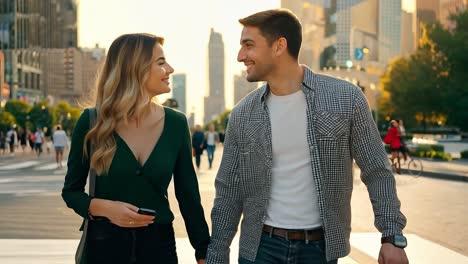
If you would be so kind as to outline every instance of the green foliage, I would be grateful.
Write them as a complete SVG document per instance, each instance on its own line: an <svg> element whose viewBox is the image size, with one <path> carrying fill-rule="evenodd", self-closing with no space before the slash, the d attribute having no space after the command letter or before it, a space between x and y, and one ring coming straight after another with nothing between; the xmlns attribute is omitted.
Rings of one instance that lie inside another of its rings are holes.
<svg viewBox="0 0 468 264"><path fill-rule="evenodd" d="M14 117L11 113L5 111L1 111L0 116L0 131L4 131L5 132L9 130L16 121Z"/></svg>
<svg viewBox="0 0 468 264"><path fill-rule="evenodd" d="M461 154L461 158L464 159L468 159L468 150L465 150L460 153Z"/></svg>
<svg viewBox="0 0 468 264"><path fill-rule="evenodd" d="M420 154L419 156L429 158L435 160L440 160L451 161L452 159L451 155L450 154L438 151L431 150Z"/></svg>
<svg viewBox="0 0 468 264"><path fill-rule="evenodd" d="M207 130L208 130L208 128L209 124L214 124L216 132L217 131L225 131L227 126L228 121L231 111L232 110L227 110L223 113L215 120L210 121L208 124L205 125L204 129Z"/></svg>
<svg viewBox="0 0 468 264"><path fill-rule="evenodd" d="M30 105L23 101L17 100L10 100L6 102L5 107L5 111L6 111L12 114L15 118L18 126L25 128L28 114L32 107Z"/></svg>
<svg viewBox="0 0 468 264"><path fill-rule="evenodd" d="M416 156L422 157L426 157L428 156L427 153L437 152L441 152L444 153L444 146L442 145L426 145L422 144L417 146L414 152Z"/></svg>
<svg viewBox="0 0 468 264"><path fill-rule="evenodd" d="M63 102L56 103L58 104L54 107L52 109L54 120L54 124L60 124L64 130L70 133L73 131L74 126L76 123L81 113L81 109L72 107L66 102L61 101Z"/></svg>
<svg viewBox="0 0 468 264"><path fill-rule="evenodd" d="M31 128L33 131L38 127L42 128L47 127L48 129L46 134L48 134L51 128L52 128L53 122L52 110L48 104L46 99L41 101L32 107L29 113L30 119L32 124Z"/></svg>
<svg viewBox="0 0 468 264"><path fill-rule="evenodd" d="M379 107L383 115L405 120L406 127L422 126L424 131L427 126L454 126L468 132L468 112L465 107L468 103L468 84L465 80L468 75L468 53L465 49L468 45L468 9L451 17L457 27L451 30L444 28L437 22L423 27L423 37L419 40L420 45L417 51L408 58L399 58L390 64L380 82L383 89L382 98L379 102Z"/></svg>

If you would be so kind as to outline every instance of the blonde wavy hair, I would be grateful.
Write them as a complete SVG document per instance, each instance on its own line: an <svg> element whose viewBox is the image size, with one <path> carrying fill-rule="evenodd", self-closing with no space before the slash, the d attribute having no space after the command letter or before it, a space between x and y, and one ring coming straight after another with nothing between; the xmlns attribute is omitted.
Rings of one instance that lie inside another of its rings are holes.
<svg viewBox="0 0 468 264"><path fill-rule="evenodd" d="M98 76L96 84L97 92L95 105L98 113L95 126L88 132L84 140L83 155L86 159L89 156L87 147L90 142L93 146L93 152L90 159L90 168L95 170L97 175L103 175L108 173L111 163L116 151L116 142L113 134L117 124L123 121L127 125L129 118L134 118L139 119L146 105L151 103L151 97L146 91L145 87L152 61L153 53L153 49L156 44L164 45L164 38L148 34L140 33L138 34L126 34L121 36L114 40L110 47L103 67Z"/></svg>

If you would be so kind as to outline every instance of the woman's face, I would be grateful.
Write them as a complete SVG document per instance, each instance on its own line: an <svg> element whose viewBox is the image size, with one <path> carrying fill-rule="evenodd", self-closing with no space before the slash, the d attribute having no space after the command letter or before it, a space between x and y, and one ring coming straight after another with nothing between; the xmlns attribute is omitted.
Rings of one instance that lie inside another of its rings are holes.
<svg viewBox="0 0 468 264"><path fill-rule="evenodd" d="M153 55L150 68L148 74L148 78L146 82L145 87L147 91L151 97L165 93L170 92L169 81L170 75L175 71L166 61L162 47L158 42L153 49Z"/></svg>

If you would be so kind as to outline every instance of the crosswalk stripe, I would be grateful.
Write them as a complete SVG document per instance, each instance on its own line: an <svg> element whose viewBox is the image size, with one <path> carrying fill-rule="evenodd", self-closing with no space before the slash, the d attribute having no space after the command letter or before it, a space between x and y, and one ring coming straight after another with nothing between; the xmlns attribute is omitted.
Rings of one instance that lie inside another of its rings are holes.
<svg viewBox="0 0 468 264"><path fill-rule="evenodd" d="M0 170L9 170L22 169L34 166L40 163L40 161L24 161L26 162L21 162L8 165L2 166L0 166Z"/></svg>
<svg viewBox="0 0 468 264"><path fill-rule="evenodd" d="M37 167L34 168L34 170L42 171L43 170L50 170L57 169L57 163L55 162L51 162L53 163L50 163Z"/></svg>

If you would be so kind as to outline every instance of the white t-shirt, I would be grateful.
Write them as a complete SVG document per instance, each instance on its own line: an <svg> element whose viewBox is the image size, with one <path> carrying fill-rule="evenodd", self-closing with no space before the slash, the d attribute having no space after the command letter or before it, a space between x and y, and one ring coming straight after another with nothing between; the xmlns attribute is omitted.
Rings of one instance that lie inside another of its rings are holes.
<svg viewBox="0 0 468 264"><path fill-rule="evenodd" d="M271 191L265 224L280 228L291 229L310 229L322 226L319 210L317 193L312 171L309 145L307 139L307 105L305 96L302 90L286 96L276 96L270 93L267 99L267 105L269 110L272 134L272 142L273 158Z"/></svg>
<svg viewBox="0 0 468 264"><path fill-rule="evenodd" d="M35 143L41 143L43 142L43 138L44 136L43 132L37 132L39 131L35 132Z"/></svg>
<svg viewBox="0 0 468 264"><path fill-rule="evenodd" d="M54 132L53 137L53 142L55 147L63 147L67 146L67 136L64 130L58 130Z"/></svg>
<svg viewBox="0 0 468 264"><path fill-rule="evenodd" d="M217 132L209 132L208 130L207 135L207 145L210 145L211 146L215 145L215 133Z"/></svg>

